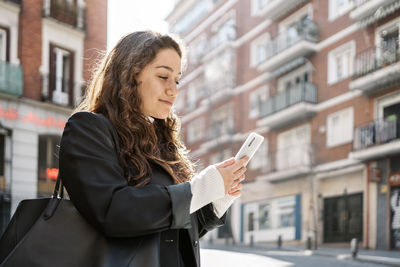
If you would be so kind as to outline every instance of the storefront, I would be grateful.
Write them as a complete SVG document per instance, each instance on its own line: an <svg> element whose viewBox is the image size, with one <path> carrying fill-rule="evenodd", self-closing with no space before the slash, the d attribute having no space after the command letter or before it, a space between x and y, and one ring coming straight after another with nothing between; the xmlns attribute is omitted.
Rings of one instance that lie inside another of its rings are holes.
<svg viewBox="0 0 400 267"><path fill-rule="evenodd" d="M265 199L257 202L245 203L242 206L242 217L243 219L241 239L246 244L253 242L276 242L280 238L285 241L300 240L301 238L302 225L301 210L301 194L295 195L270 199Z"/></svg>
<svg viewBox="0 0 400 267"><path fill-rule="evenodd" d="M0 98L0 217L0 231L3 231L17 206L20 201L27 198L34 198L41 196L48 195L49 189L53 187L53 180L56 176L58 171L57 148L66 122L71 113L71 109L45 103L1 95Z"/></svg>

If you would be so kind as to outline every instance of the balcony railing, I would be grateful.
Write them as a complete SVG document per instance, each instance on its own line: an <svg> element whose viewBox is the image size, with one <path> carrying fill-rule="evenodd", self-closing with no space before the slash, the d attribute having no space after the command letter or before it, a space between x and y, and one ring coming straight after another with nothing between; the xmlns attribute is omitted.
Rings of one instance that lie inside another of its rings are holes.
<svg viewBox="0 0 400 267"><path fill-rule="evenodd" d="M400 138L400 121L395 118L394 119L380 120L375 121L369 124L355 129L354 150L358 150L381 144L387 143L395 139Z"/></svg>
<svg viewBox="0 0 400 267"><path fill-rule="evenodd" d="M85 7L79 5L75 2L69 2L65 0L44 0L44 6L43 15L46 17L51 17L57 20L83 30L85 29L85 20L86 12Z"/></svg>
<svg viewBox="0 0 400 267"><path fill-rule="evenodd" d="M354 20L359 22L363 26L367 26L372 24L386 17L387 17L395 12L400 9L400 4L398 0L353 0L353 5L356 7L350 13L350 18Z"/></svg>
<svg viewBox="0 0 400 267"><path fill-rule="evenodd" d="M21 0L2 0L0 1L7 2L11 2L16 4L21 5Z"/></svg>
<svg viewBox="0 0 400 267"><path fill-rule="evenodd" d="M399 61L399 49L397 45L397 41L393 40L385 43L382 47L372 47L365 50L356 55L355 61L355 65L354 78L358 78Z"/></svg>
<svg viewBox="0 0 400 267"><path fill-rule="evenodd" d="M317 24L310 20L307 20L300 22L295 26L283 34L278 35L276 38L271 41L267 47L267 60L272 57L280 53L296 44L301 41L306 40L304 41L317 42L318 40L318 29Z"/></svg>
<svg viewBox="0 0 400 267"><path fill-rule="evenodd" d="M306 83L301 83L283 92L277 94L267 99L267 100L261 107L261 116L268 116L272 114L287 108L294 105L302 102L315 103L317 102L317 90L316 85L308 82L304 82Z"/></svg>
<svg viewBox="0 0 400 267"><path fill-rule="evenodd" d="M23 82L22 67L18 65L14 65L4 61L0 61L0 92L16 96L21 96L23 91Z"/></svg>

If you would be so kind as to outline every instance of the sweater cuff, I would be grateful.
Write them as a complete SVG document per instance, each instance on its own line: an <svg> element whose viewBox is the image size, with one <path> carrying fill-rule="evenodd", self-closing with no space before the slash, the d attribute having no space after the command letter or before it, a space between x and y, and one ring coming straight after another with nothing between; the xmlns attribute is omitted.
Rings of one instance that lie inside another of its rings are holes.
<svg viewBox="0 0 400 267"><path fill-rule="evenodd" d="M219 199L212 202L214 208L214 212L218 218L221 218L233 203L235 199L236 199L240 196L235 197L227 194L224 197Z"/></svg>
<svg viewBox="0 0 400 267"><path fill-rule="evenodd" d="M191 186L192 198L190 205L190 213L192 213L215 200L222 198L225 194L225 190L224 183L223 179L219 172L214 165L210 165L193 178L190 182Z"/></svg>

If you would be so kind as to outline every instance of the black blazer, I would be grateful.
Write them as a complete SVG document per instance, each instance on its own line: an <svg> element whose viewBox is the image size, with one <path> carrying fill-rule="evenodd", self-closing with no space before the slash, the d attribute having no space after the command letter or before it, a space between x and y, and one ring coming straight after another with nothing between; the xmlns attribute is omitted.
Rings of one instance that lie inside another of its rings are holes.
<svg viewBox="0 0 400 267"><path fill-rule="evenodd" d="M139 243L152 249L154 256L145 261L147 266L177 266L175 263L179 255L163 252L164 242L170 242L173 247L178 245L173 239L163 240L166 236L178 237L191 245L185 247L181 244L181 251L188 266L200 266L199 245L198 239L208 231L224 223L224 217L220 219L214 214L212 204L207 205L193 214L188 213L192 196L189 182L172 185L172 179L166 171L152 164L152 179L148 185L141 187L133 187L128 184L119 160L119 141L117 133L111 122L103 115L86 112L78 112L71 116L67 123L61 140L59 164L60 174L71 200L82 215L95 227L127 253L134 255ZM134 259L128 266L137 266ZM163 261L160 265L160 260L163 256Z"/></svg>

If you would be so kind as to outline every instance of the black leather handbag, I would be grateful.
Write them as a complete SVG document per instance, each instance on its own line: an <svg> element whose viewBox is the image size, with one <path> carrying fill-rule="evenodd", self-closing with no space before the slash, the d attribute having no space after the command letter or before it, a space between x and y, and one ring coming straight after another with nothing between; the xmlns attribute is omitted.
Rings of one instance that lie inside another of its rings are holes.
<svg viewBox="0 0 400 267"><path fill-rule="evenodd" d="M158 266L158 240L150 236L135 238L107 238L88 223L76 209L71 201L62 197L64 189L60 177L58 177L52 198L22 200L18 206L9 224L0 240L0 267L51 267L56 266L61 267L118 266Z"/></svg>

